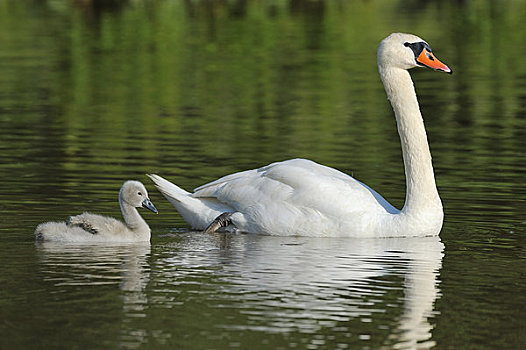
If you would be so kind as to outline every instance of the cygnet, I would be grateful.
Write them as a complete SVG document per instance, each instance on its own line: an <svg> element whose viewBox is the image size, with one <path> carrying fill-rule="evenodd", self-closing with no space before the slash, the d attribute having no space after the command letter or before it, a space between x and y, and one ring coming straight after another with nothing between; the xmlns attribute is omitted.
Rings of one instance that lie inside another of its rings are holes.
<svg viewBox="0 0 526 350"><path fill-rule="evenodd" d="M146 189L141 182L129 180L125 182L122 186L119 193L119 202L122 213L124 219L124 223L111 217L93 214L86 212L82 214L70 217L67 222L49 222L38 225L35 231L35 236L38 241L70 242L142 242L149 241L151 236L151 232L148 225L138 212L137 208L142 207L146 208L157 214L157 210L148 197Z"/></svg>

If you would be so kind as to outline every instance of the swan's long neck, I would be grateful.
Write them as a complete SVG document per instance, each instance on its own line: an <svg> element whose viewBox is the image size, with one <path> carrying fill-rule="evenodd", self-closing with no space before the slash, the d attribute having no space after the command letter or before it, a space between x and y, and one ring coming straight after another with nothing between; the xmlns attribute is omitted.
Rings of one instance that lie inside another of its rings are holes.
<svg viewBox="0 0 526 350"><path fill-rule="evenodd" d="M411 217L430 216L436 217L442 220L442 204L436 187L430 151L424 124L412 80L408 71L400 68L385 68L380 66L379 70L387 94L395 113L398 131L400 136L406 177L406 202L401 212Z"/></svg>
<svg viewBox="0 0 526 350"><path fill-rule="evenodd" d="M149 235L150 231L149 226L141 216L138 211L135 207L129 204L121 198L119 196L119 202L124 220L127 227L131 230L138 233L143 233L147 232Z"/></svg>

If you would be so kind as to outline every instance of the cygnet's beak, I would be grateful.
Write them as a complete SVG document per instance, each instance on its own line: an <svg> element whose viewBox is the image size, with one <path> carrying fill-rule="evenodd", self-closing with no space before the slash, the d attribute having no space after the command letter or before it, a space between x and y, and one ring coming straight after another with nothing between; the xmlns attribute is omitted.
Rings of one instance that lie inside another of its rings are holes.
<svg viewBox="0 0 526 350"><path fill-rule="evenodd" d="M158 212L156 208L150 200L151 199L147 198L142 202L142 207L143 207L150 210L155 213L158 214Z"/></svg>

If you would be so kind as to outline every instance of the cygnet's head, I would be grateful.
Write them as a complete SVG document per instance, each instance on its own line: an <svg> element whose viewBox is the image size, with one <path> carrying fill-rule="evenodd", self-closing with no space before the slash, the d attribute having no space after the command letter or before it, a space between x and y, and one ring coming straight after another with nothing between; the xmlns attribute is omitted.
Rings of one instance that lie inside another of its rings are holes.
<svg viewBox="0 0 526 350"><path fill-rule="evenodd" d="M122 186L120 190L119 197L120 200L136 208L143 207L148 209L155 213L159 213L155 207L148 197L148 193L142 182L130 180L125 182Z"/></svg>
<svg viewBox="0 0 526 350"><path fill-rule="evenodd" d="M395 67L407 70L418 66L427 67L448 73L453 73L449 67L438 60L434 55L430 46L422 39L415 35L402 33L392 33L382 41L379 45L377 53L377 62L380 69L391 67Z"/></svg>

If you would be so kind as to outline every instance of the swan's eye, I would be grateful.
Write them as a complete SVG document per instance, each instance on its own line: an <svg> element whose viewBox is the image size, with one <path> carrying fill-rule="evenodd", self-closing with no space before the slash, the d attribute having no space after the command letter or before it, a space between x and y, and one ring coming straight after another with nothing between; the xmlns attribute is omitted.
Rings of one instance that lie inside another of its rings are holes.
<svg viewBox="0 0 526 350"><path fill-rule="evenodd" d="M137 195L142 196L142 193L140 192L137 193L139 194Z"/></svg>
<svg viewBox="0 0 526 350"><path fill-rule="evenodd" d="M407 42L405 42L404 45L405 47L409 47L411 45Z"/></svg>

